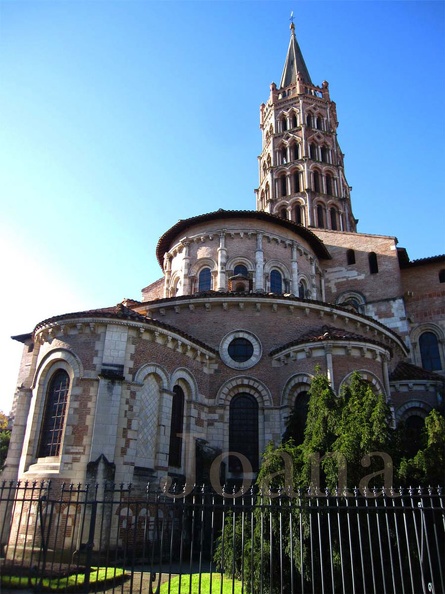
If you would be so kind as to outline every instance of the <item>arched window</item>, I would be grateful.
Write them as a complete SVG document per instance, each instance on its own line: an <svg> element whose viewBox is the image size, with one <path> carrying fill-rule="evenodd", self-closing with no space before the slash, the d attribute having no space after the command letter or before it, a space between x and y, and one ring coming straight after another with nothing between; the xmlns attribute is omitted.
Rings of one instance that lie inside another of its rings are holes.
<svg viewBox="0 0 445 594"><path fill-rule="evenodd" d="M443 269L439 271L439 282L441 283L445 283L445 269Z"/></svg>
<svg viewBox="0 0 445 594"><path fill-rule="evenodd" d="M286 196L287 194L287 189L286 176L284 175L283 174L280 178L280 186L281 196Z"/></svg>
<svg viewBox="0 0 445 594"><path fill-rule="evenodd" d="M331 207L330 211L331 225L331 229L333 230L337 230L338 228L338 221L337 212L335 208L333 207Z"/></svg>
<svg viewBox="0 0 445 594"><path fill-rule="evenodd" d="M286 164L287 162L287 148L285 147L284 146L281 150L281 164Z"/></svg>
<svg viewBox="0 0 445 594"><path fill-rule="evenodd" d="M330 195L334 195L333 188L333 183L332 176L329 174L327 174L326 177L326 193Z"/></svg>
<svg viewBox="0 0 445 594"><path fill-rule="evenodd" d="M299 224L303 224L303 220L302 207L299 203L295 207L294 211L295 215L295 222Z"/></svg>
<svg viewBox="0 0 445 594"><path fill-rule="evenodd" d="M316 125L317 129L322 130L323 128L322 123L322 119L319 115L316 120Z"/></svg>
<svg viewBox="0 0 445 594"><path fill-rule="evenodd" d="M270 197L270 190L269 183L267 183L265 189L265 198L266 202L268 202Z"/></svg>
<svg viewBox="0 0 445 594"><path fill-rule="evenodd" d="M321 184L320 175L318 171L314 171L313 175L314 183L314 191L320 193L321 191Z"/></svg>
<svg viewBox="0 0 445 594"><path fill-rule="evenodd" d="M286 117L283 117L281 121L281 128L282 132L286 131L287 129L287 121Z"/></svg>
<svg viewBox="0 0 445 594"><path fill-rule="evenodd" d="M303 391L298 394L295 399L293 410L289 419L286 430L286 434L293 438L295 445L300 445L303 443L308 413L309 399L310 399L308 391Z"/></svg>
<svg viewBox="0 0 445 594"><path fill-rule="evenodd" d="M442 368L440 356L438 340L436 335L432 332L423 332L419 339L419 346L421 355L422 365L424 369L432 371L441 370Z"/></svg>
<svg viewBox="0 0 445 594"><path fill-rule="evenodd" d="M203 291L207 291L211 290L212 283L211 272L210 268L207 267L202 269L199 273L199 278L198 289L200 292Z"/></svg>
<svg viewBox="0 0 445 594"><path fill-rule="evenodd" d="M284 219L287 219L287 211L284 207L283 209L281 209L280 213L280 217Z"/></svg>
<svg viewBox="0 0 445 594"><path fill-rule="evenodd" d="M375 274L378 273L378 265L377 256L375 252L370 252L368 256L369 264L369 269L371 274Z"/></svg>
<svg viewBox="0 0 445 594"><path fill-rule="evenodd" d="M306 287L304 281L301 280L299 283L298 288L299 298L304 299L306 296Z"/></svg>
<svg viewBox="0 0 445 594"><path fill-rule="evenodd" d="M69 386L69 377L66 371L59 369L54 374L49 384L46 396L42 427L40 437L37 457L58 456L60 451L68 398Z"/></svg>
<svg viewBox="0 0 445 594"><path fill-rule="evenodd" d="M293 174L293 181L294 189L294 193L297 193L301 191L300 184L300 174L298 171Z"/></svg>
<svg viewBox="0 0 445 594"><path fill-rule="evenodd" d="M403 446L404 453L409 459L415 456L421 447L422 443L422 433L425 425L424 418L418 415L412 414L404 420L405 429L404 434L404 448Z"/></svg>
<svg viewBox="0 0 445 594"><path fill-rule="evenodd" d="M329 152L327 148L323 146L322 148L321 146L321 159L322 161L327 163L329 162L328 158Z"/></svg>
<svg viewBox="0 0 445 594"><path fill-rule="evenodd" d="M297 143L295 143L292 148L293 154L293 160L298 160L299 158L299 144Z"/></svg>
<svg viewBox="0 0 445 594"><path fill-rule="evenodd" d="M181 467L182 453L182 447L183 439L182 435L183 431L184 409L184 392L180 386L176 385L173 390L172 408L170 430L169 455L169 466L177 467Z"/></svg>
<svg viewBox="0 0 445 594"><path fill-rule="evenodd" d="M321 204L317 205L317 218L318 226L319 228L323 228L325 227L324 218L324 208Z"/></svg>
<svg viewBox="0 0 445 594"><path fill-rule="evenodd" d="M293 113L291 123L292 121L292 128L296 128L298 124L297 119L297 117L295 113Z"/></svg>
<svg viewBox="0 0 445 594"><path fill-rule="evenodd" d="M312 118L311 114L308 114L306 118L306 123L308 127L312 127Z"/></svg>
<svg viewBox="0 0 445 594"><path fill-rule="evenodd" d="M350 265L356 264L354 263L356 262L355 255L355 251L352 249L348 249L346 253L347 260L347 264Z"/></svg>
<svg viewBox="0 0 445 594"><path fill-rule="evenodd" d="M248 275L248 271L246 266L241 264L239 264L235 266L234 271L234 275L241 275L245 277L249 276Z"/></svg>
<svg viewBox="0 0 445 594"><path fill-rule="evenodd" d="M275 269L271 271L270 276L270 291L273 293L281 294L282 293L283 281L281 273L277 270Z"/></svg>
<svg viewBox="0 0 445 594"><path fill-rule="evenodd" d="M259 455L258 404L255 398L251 394L240 393L232 398L230 403L229 420L229 450L245 456L250 461L253 471L258 471ZM238 473L242 472L242 466L240 460L235 456L229 457L229 469L231 472Z"/></svg>
<svg viewBox="0 0 445 594"><path fill-rule="evenodd" d="M317 160L317 146L313 144L310 144L309 148L310 154L310 158L313 160Z"/></svg>

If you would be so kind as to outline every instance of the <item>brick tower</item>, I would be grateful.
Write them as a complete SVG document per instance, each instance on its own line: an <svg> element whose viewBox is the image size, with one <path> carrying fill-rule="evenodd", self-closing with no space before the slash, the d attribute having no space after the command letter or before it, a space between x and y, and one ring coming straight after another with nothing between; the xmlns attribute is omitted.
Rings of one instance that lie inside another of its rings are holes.
<svg viewBox="0 0 445 594"><path fill-rule="evenodd" d="M357 222L352 213L349 187L344 174L343 156L337 140L337 130L338 124L335 104L330 98L328 82L324 81L320 87L313 84L295 35L295 27L293 21L290 26L290 40L279 88L275 83L271 83L269 100L260 106L260 127L262 131L262 151L259 157L259 187L256 191L256 208L289 219L306 227L355 232Z"/></svg>

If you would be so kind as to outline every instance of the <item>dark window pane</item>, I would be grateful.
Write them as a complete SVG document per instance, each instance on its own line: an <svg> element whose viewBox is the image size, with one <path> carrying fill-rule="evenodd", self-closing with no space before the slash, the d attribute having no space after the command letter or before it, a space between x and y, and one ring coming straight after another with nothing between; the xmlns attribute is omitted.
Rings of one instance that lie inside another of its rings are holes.
<svg viewBox="0 0 445 594"><path fill-rule="evenodd" d="M419 341L420 352L421 352L422 365L424 369L432 371L439 370L442 368L437 337L433 332L425 332L420 336Z"/></svg>
<svg viewBox="0 0 445 594"><path fill-rule="evenodd" d="M251 464L253 471L257 472L259 459L258 452L258 404L255 398L248 394L238 394L232 398L230 405L229 426L229 447L230 451L238 453L247 457ZM242 471L241 463L237 457L231 456L229 459L229 471L238 473Z"/></svg>
<svg viewBox="0 0 445 594"><path fill-rule="evenodd" d="M276 293L281 294L282 292L282 276L280 272L276 270L272 270L270 276L270 289L272 293Z"/></svg>
<svg viewBox="0 0 445 594"><path fill-rule="evenodd" d="M199 285L198 290L201 291L207 291L211 289L211 272L210 268L205 268L200 271L199 276Z"/></svg>
<svg viewBox="0 0 445 594"><path fill-rule="evenodd" d="M242 337L238 337L231 341L228 347L228 354L234 361L239 362L243 362L247 361L252 357L254 350L252 343L247 339Z"/></svg>
<svg viewBox="0 0 445 594"><path fill-rule="evenodd" d="M184 404L184 393L181 387L176 385L173 389L174 395L173 394L170 436L169 449L169 465L175 467L181 467L182 449L182 444L183 440L182 436L183 428Z"/></svg>
<svg viewBox="0 0 445 594"><path fill-rule="evenodd" d="M69 387L69 375L63 370L58 370L51 379L46 398L42 429L38 451L38 457L55 456L59 455L67 403Z"/></svg>

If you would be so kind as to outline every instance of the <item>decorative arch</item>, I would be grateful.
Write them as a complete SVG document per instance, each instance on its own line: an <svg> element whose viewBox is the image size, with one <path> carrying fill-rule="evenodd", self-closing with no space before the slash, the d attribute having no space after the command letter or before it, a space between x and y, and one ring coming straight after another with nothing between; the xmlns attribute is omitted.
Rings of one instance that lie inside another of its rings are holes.
<svg viewBox="0 0 445 594"><path fill-rule="evenodd" d="M374 392L383 394L387 399L388 397L386 391L379 378L373 373L367 370L361 369L356 370L360 375L362 380L370 384ZM343 379L340 384L339 389L339 394L344 384L349 384L349 380L354 372L349 372Z"/></svg>
<svg viewBox="0 0 445 594"><path fill-rule="evenodd" d="M170 390L173 390L174 386L178 384L183 388L186 397L190 399L196 399L198 396L198 386L195 378L189 370L182 367L178 368L172 373L170 381Z"/></svg>
<svg viewBox="0 0 445 594"><path fill-rule="evenodd" d="M287 406L291 408L293 405L292 398L300 392L304 391L309 389L314 376L311 374L303 373L299 373L290 377L287 381L283 389L281 396L281 406Z"/></svg>
<svg viewBox="0 0 445 594"><path fill-rule="evenodd" d="M278 269L283 274L286 279L290 279L290 274L288 269L286 265L280 261L275 259L271 260L270 260L266 263L264 267L264 271L266 274L270 274L271 270L274 269Z"/></svg>
<svg viewBox="0 0 445 594"><path fill-rule="evenodd" d="M395 413L396 419L398 423L405 420L408 416L415 415L423 417L421 418L426 418L433 408L432 406L422 401L418 400L410 400L396 409Z"/></svg>
<svg viewBox="0 0 445 594"><path fill-rule="evenodd" d="M211 258L201 258L196 260L191 267L190 272L190 276L196 276L202 268L208 267L213 272L217 270L217 264L215 260Z"/></svg>
<svg viewBox="0 0 445 594"><path fill-rule="evenodd" d="M236 376L226 381L221 387L218 392L216 400L219 406L228 406L232 397L239 393L247 393L256 397L259 403L260 407L265 408L271 407L273 402L270 392L266 385L258 380L249 376Z"/></svg>
<svg viewBox="0 0 445 594"><path fill-rule="evenodd" d="M416 364L432 371L439 371L444 368L444 359L443 344L445 339L444 332L441 327L433 323L428 323L418 326L411 334L411 340L414 350ZM440 359L440 368L436 365L431 365L432 369L424 366L425 355L421 349L426 347L421 344L421 337L428 333L433 334L438 342L434 346L436 350L435 356L435 360Z"/></svg>
<svg viewBox="0 0 445 594"><path fill-rule="evenodd" d="M336 305L341 305L352 309L360 313L363 313L366 302L366 300L363 294L357 291L345 291L338 296L336 300Z"/></svg>
<svg viewBox="0 0 445 594"><path fill-rule="evenodd" d="M253 262L247 258L243 256L232 256L227 262L226 266L226 270L234 270L235 266L238 265L244 265L250 273L255 271L255 266Z"/></svg>
<svg viewBox="0 0 445 594"><path fill-rule="evenodd" d="M163 390L169 389L169 383L170 385L168 374L163 367L157 364L145 364L135 373L134 378L134 382L142 384L148 375L156 375L159 379Z"/></svg>
<svg viewBox="0 0 445 594"><path fill-rule="evenodd" d="M51 374L59 366L67 371L70 376L71 381L75 378L82 378L84 373L83 366L79 357L69 349L59 348L50 352L42 358L37 367L34 377L32 388L35 388L49 373Z"/></svg>

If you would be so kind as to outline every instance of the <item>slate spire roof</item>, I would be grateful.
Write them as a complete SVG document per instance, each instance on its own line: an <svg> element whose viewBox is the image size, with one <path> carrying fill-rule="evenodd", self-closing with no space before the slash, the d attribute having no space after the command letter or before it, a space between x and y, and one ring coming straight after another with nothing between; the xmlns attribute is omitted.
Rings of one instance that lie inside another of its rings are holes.
<svg viewBox="0 0 445 594"><path fill-rule="evenodd" d="M286 87L297 82L297 73L299 72L306 83L313 85L311 79L295 34L295 27L293 21L290 26L291 34L288 50L280 83L280 88Z"/></svg>

